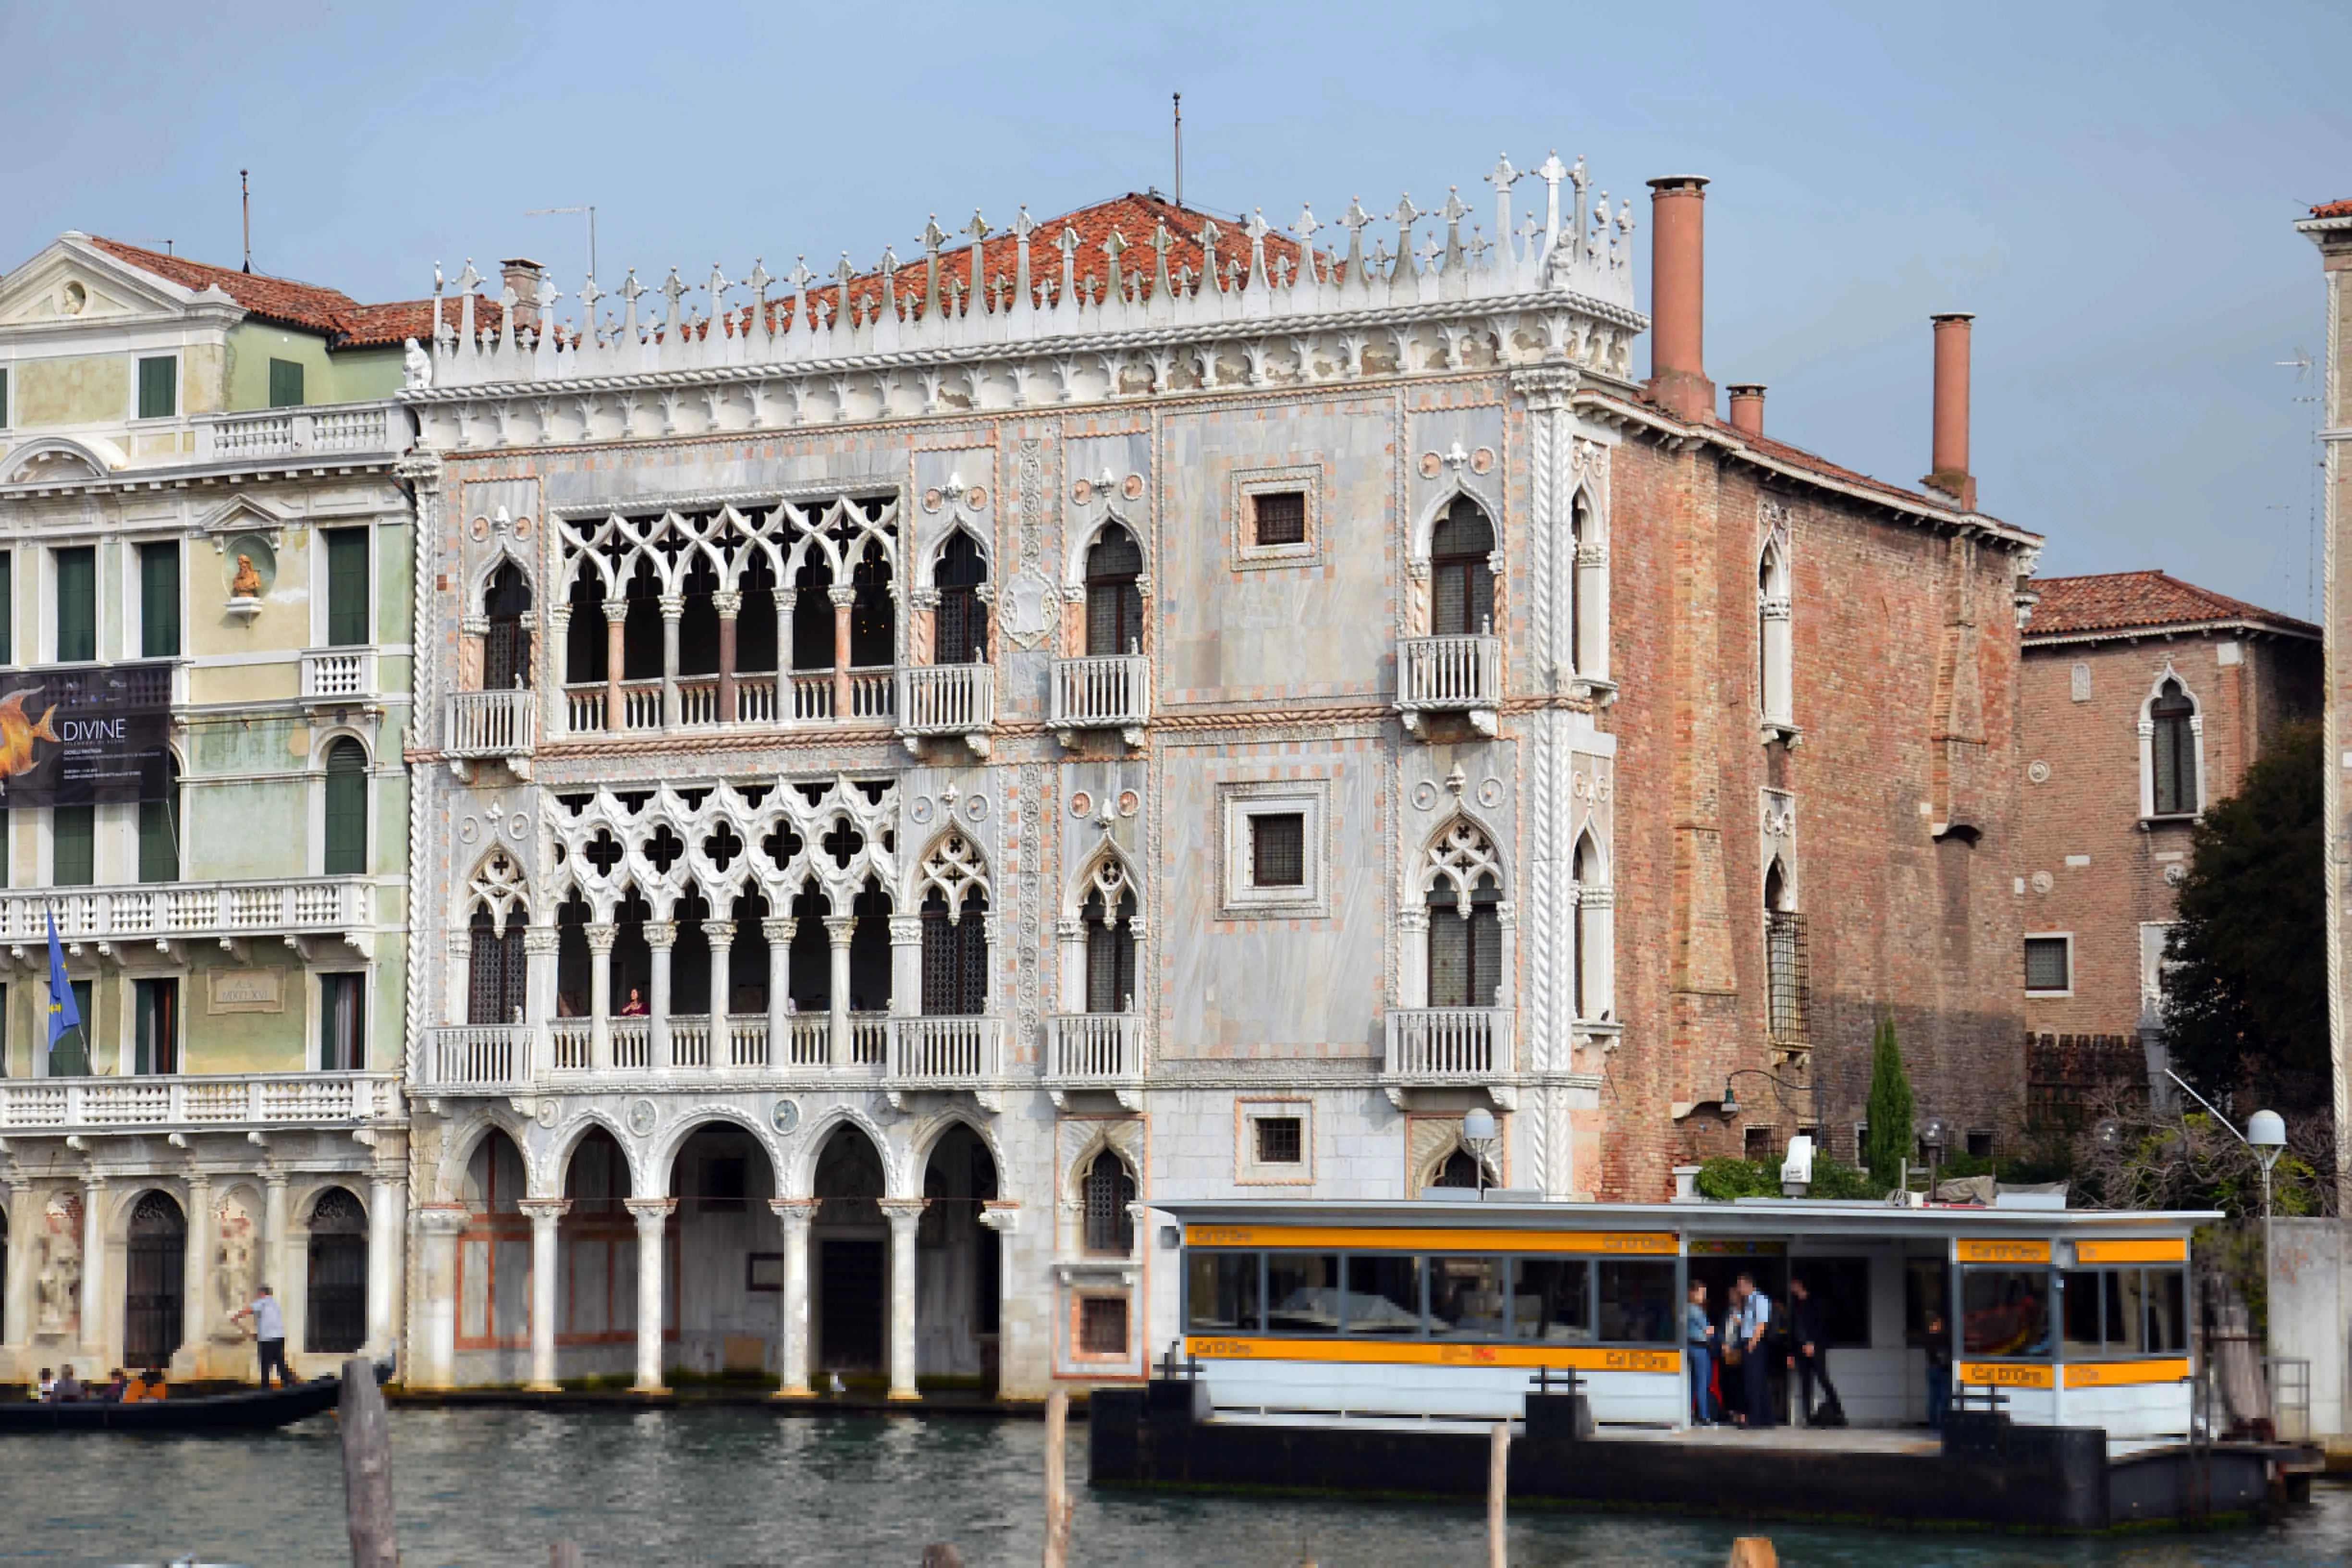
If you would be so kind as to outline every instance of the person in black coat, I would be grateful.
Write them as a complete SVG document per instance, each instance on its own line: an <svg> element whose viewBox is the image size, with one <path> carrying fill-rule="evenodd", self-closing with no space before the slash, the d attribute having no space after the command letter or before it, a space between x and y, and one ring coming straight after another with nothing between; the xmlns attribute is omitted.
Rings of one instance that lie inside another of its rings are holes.
<svg viewBox="0 0 2352 1568"><path fill-rule="evenodd" d="M1843 1419L1842 1401L1829 1375L1827 1326L1822 1304L1812 1297L1807 1281L1801 1277L1790 1279L1790 1334L1787 1364L1793 1374L1799 1393L1797 1406L1806 1426L1822 1425L1822 1417ZM1817 1412L1812 1390L1817 1379L1824 1396Z"/></svg>

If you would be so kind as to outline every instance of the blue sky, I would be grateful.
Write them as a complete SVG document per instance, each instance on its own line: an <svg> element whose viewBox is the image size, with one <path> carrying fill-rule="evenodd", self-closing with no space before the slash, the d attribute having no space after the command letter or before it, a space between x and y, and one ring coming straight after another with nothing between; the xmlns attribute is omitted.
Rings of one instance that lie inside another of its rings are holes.
<svg viewBox="0 0 2352 1568"><path fill-rule="evenodd" d="M26 3L0 6L0 57L16 62L7 121L20 174L0 213L0 267L72 226L236 264L238 168L254 171L256 267L382 300L427 292L432 270L525 252L552 263L568 293L586 263L582 219L523 216L527 208L595 202L603 275L748 269L908 251L928 214L1003 222L1170 180L1168 93L1185 94L1187 197L1222 210L1391 209L1401 191L1433 208L1454 184L1486 212L1482 175L1505 149L1520 167L1581 153L1617 197L1665 173L1710 175L1706 362L1715 380L1769 383L1768 430L1850 466L1907 483L1927 469L1931 310L1978 311L1974 454L1985 509L2049 535L2045 574L2156 566L2294 614L2311 606L2312 405L2283 361L2322 347L2316 253L2289 225L2312 202L2352 195L2352 121L2340 70L2352 55L2352 6L1815 6L1391 5L930 5L326 7L217 3L204 9Z"/></svg>

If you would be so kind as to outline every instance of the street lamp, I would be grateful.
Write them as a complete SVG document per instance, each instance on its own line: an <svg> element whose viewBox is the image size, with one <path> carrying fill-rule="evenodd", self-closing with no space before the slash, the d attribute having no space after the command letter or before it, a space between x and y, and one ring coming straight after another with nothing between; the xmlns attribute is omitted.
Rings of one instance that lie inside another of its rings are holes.
<svg viewBox="0 0 2352 1568"><path fill-rule="evenodd" d="M2167 1068L2165 1073L2256 1156L2262 1172L2264 1287L2267 1292L2272 1272L2272 1173L2287 1143L2284 1120L2270 1110L2256 1110L2251 1117L2243 1132L2177 1074ZM2264 1358L2268 1361L2271 1350L2270 1318L2265 1312Z"/></svg>
<svg viewBox="0 0 2352 1568"><path fill-rule="evenodd" d="M1940 1164L1949 1140L1949 1127L1940 1116L1930 1116L1918 1129L1919 1141L1928 1153L1931 1169L1928 1202L1936 1202L1940 1183Z"/></svg>
<svg viewBox="0 0 2352 1568"><path fill-rule="evenodd" d="M1465 1113L1462 1122L1461 1142L1473 1154L1475 1170L1475 1188L1482 1193L1486 1160L1500 1144L1499 1128L1492 1112L1483 1108L1474 1108Z"/></svg>

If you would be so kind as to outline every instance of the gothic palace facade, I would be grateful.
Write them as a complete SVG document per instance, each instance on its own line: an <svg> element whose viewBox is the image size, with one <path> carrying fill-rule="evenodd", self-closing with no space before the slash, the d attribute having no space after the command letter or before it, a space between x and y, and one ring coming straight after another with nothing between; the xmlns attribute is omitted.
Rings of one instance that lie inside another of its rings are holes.
<svg viewBox="0 0 2352 1568"><path fill-rule="evenodd" d="M1976 510L1967 457L1967 319L1938 319L1935 472L1923 490L1879 484L1764 437L1761 388L1737 387L1727 423L1701 362L1703 181L1654 181L1654 322L1633 309L1632 212L1558 163L1492 175L1493 241L1463 203L1281 233L1133 196L951 245L934 223L907 263L596 292L568 318L551 279L517 261L493 300L468 270L408 368L418 530L414 812L407 1375L427 1384L765 1373L799 1395L833 1375L989 1383L1013 1395L1143 1374L1140 1293L1176 1287L1150 1204L1234 1193L1393 1197L1481 1179L1561 1198L1664 1196L1676 1165L1813 1131L1850 1155L1877 1014L1897 1016L1924 1106L1967 1125L2011 1126L2022 1098L2012 726L2021 582L2039 541ZM1496 1145L1464 1145L1469 1109L1496 1112Z"/></svg>

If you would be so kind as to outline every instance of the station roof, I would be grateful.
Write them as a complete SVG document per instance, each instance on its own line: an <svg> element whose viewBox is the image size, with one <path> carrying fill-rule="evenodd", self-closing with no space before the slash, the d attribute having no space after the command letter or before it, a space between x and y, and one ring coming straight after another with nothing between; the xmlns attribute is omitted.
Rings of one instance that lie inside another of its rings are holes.
<svg viewBox="0 0 2352 1568"><path fill-rule="evenodd" d="M1490 1194L1483 1201L1433 1199L1341 1202L1229 1199L1153 1203L1150 1206L1186 1226L1393 1229L1607 1231L1675 1231L1696 1237L1756 1238L1941 1239L1961 1236L2071 1237L2096 1233L2176 1236L2223 1217L2219 1212L2032 1208L1942 1205L1913 1210L1879 1203L1775 1199L1637 1204L1542 1201Z"/></svg>

